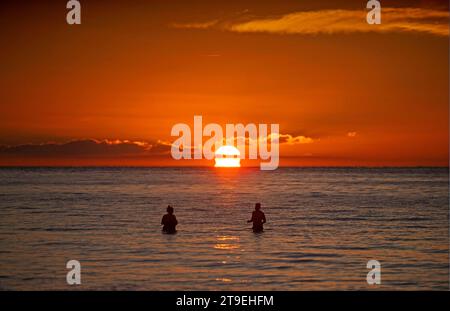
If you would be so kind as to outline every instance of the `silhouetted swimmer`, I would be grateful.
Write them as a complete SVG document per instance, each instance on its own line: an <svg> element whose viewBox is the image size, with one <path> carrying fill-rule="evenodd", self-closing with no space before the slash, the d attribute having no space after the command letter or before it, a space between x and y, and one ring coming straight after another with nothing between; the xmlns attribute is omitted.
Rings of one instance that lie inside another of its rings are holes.
<svg viewBox="0 0 450 311"><path fill-rule="evenodd" d="M266 219L265 214L259 209L261 209L261 205L260 203L256 203L255 206L255 211L252 212L252 218L246 222L249 222L247 223L253 222L253 232L257 233L258 232L262 232L263 230L263 224L266 223Z"/></svg>
<svg viewBox="0 0 450 311"><path fill-rule="evenodd" d="M161 225L163 225L162 231L165 233L172 234L176 233L176 226L178 222L175 215L173 214L174 210L172 206L168 205L167 210L167 214L164 215L161 221Z"/></svg>

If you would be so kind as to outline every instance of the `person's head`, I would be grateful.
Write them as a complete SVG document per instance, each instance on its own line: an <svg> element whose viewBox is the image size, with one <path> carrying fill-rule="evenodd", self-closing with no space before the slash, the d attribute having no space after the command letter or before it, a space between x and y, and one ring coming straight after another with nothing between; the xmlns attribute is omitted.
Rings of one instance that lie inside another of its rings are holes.
<svg viewBox="0 0 450 311"><path fill-rule="evenodd" d="M260 203L256 203L255 206L255 210L258 211L261 209L261 204Z"/></svg>
<svg viewBox="0 0 450 311"><path fill-rule="evenodd" d="M170 205L168 205L167 210L167 211L169 214L173 214L174 210L172 206Z"/></svg>

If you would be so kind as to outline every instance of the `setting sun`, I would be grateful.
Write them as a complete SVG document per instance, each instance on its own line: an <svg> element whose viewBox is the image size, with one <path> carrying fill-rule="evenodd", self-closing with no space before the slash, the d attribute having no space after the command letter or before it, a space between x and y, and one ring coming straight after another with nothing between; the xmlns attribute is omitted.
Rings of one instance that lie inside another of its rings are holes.
<svg viewBox="0 0 450 311"><path fill-rule="evenodd" d="M239 150L235 147L233 146L232 146L227 145L219 147L215 153L215 167L240 167L240 154Z"/></svg>

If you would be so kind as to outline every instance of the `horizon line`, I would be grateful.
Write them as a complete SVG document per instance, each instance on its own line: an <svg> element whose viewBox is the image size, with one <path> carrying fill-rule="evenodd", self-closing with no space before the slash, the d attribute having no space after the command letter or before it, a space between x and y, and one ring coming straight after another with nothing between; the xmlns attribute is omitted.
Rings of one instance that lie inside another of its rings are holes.
<svg viewBox="0 0 450 311"><path fill-rule="evenodd" d="M160 165L0 165L0 169L17 168L206 168L223 170L224 169L243 169L252 168L259 169L261 166L246 166L227 168L218 168L213 166L203 165L184 165L180 166ZM450 165L443 166L439 165L432 165L434 166L426 165L358 165L306 165L300 166L288 165L286 166L280 166L276 169L283 168L445 168L449 169Z"/></svg>

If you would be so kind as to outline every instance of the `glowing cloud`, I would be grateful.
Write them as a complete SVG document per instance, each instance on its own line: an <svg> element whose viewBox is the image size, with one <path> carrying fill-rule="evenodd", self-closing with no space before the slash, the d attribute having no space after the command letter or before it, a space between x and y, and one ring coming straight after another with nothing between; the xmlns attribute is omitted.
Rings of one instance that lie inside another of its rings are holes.
<svg viewBox="0 0 450 311"><path fill-rule="evenodd" d="M178 28L186 28L207 29L214 28L242 33L300 34L312 35L317 34L352 33L365 32L377 32L381 33L396 32L415 32L426 33L439 36L449 36L449 30L448 23L449 15L448 11L419 8L386 8L382 7L381 25L369 25L366 21L367 10L324 10L295 12L275 17L252 19L243 22L229 21L224 21L218 22L217 20L199 23L176 24Z"/></svg>

